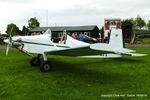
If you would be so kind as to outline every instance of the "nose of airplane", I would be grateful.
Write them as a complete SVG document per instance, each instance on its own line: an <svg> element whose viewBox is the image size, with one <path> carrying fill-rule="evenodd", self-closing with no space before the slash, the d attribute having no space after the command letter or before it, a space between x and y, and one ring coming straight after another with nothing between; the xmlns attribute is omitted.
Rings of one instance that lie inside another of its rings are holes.
<svg viewBox="0 0 150 100"><path fill-rule="evenodd" d="M4 42L8 44L9 43L9 39L5 39Z"/></svg>

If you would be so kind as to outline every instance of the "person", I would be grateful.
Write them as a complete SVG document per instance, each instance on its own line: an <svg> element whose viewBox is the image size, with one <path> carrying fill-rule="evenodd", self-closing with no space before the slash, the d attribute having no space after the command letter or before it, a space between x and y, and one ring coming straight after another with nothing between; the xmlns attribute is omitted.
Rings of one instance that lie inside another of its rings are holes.
<svg viewBox="0 0 150 100"><path fill-rule="evenodd" d="M79 39L80 41L84 41L84 36L81 32L79 35Z"/></svg>
<svg viewBox="0 0 150 100"><path fill-rule="evenodd" d="M104 43L107 43L108 38L107 35L104 39Z"/></svg>
<svg viewBox="0 0 150 100"><path fill-rule="evenodd" d="M42 35L43 34L46 32L42 31Z"/></svg>
<svg viewBox="0 0 150 100"><path fill-rule="evenodd" d="M33 35L36 35L36 32L34 32Z"/></svg>
<svg viewBox="0 0 150 100"><path fill-rule="evenodd" d="M110 32L108 32L108 36L107 43L109 43L110 39Z"/></svg>
<svg viewBox="0 0 150 100"><path fill-rule="evenodd" d="M73 32L71 37L75 39L76 39L75 34Z"/></svg>
<svg viewBox="0 0 150 100"><path fill-rule="evenodd" d="M75 37L78 41L79 39L79 37L77 33L76 32Z"/></svg>

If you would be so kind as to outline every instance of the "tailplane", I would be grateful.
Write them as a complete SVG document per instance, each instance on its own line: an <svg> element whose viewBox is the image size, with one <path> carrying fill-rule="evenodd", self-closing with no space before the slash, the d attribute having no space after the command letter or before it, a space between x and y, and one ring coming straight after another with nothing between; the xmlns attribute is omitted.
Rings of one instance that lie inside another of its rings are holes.
<svg viewBox="0 0 150 100"><path fill-rule="evenodd" d="M93 44L89 47L92 49L97 50L108 51L119 52L120 50L123 51L127 51L125 50L121 50L124 49L123 46L123 41L122 30L120 29L112 28L110 35L110 37L108 37L109 41L108 39L109 43L99 43ZM129 52L128 50L127 52Z"/></svg>
<svg viewBox="0 0 150 100"><path fill-rule="evenodd" d="M123 48L123 41L122 30L120 29L112 28L110 35L109 45L113 47L114 48Z"/></svg>
<svg viewBox="0 0 150 100"><path fill-rule="evenodd" d="M123 43L123 37L122 30L121 29L113 28L112 29L110 35L111 36L107 39L111 39L109 41L109 43L98 43L90 45L90 48L95 50L106 51L111 52L122 55L139 56L145 56L145 54L138 54L132 53L136 51L124 48Z"/></svg>

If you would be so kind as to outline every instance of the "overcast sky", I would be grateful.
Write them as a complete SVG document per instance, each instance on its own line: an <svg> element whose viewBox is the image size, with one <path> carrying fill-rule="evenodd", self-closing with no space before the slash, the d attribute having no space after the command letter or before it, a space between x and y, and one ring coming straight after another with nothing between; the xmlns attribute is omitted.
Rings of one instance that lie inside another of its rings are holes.
<svg viewBox="0 0 150 100"><path fill-rule="evenodd" d="M133 18L137 17L137 15L139 15L146 20L146 21L150 19L150 9L149 4L150 6L150 0L0 0L0 32L5 33L7 25L11 23L13 23L17 25L21 30L23 25L27 26L28 22L28 20L32 17L36 17L39 21L41 25L39 26L47 26L47 20L46 22L47 16L47 11L48 13L48 25L51 26L57 26L84 25L96 25L100 28L104 23L104 19L107 18L119 18L123 19L128 18L134 17Z"/></svg>

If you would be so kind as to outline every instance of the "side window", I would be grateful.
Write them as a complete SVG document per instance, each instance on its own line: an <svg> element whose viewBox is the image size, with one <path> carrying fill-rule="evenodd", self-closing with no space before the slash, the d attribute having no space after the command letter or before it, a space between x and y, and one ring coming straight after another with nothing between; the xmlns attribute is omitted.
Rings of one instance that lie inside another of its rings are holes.
<svg viewBox="0 0 150 100"><path fill-rule="evenodd" d="M55 43L64 44L66 44L67 36L67 34L65 34L62 32L53 32L52 34L51 41Z"/></svg>
<svg viewBox="0 0 150 100"><path fill-rule="evenodd" d="M66 33L69 35L71 35L71 33L69 32Z"/></svg>
<svg viewBox="0 0 150 100"><path fill-rule="evenodd" d="M59 38L61 38L63 35L63 33L61 32L57 33L59 34Z"/></svg>
<svg viewBox="0 0 150 100"><path fill-rule="evenodd" d="M51 40L53 41L51 42L58 43L60 39L59 37L59 34L57 32L53 32L52 35Z"/></svg>
<svg viewBox="0 0 150 100"><path fill-rule="evenodd" d="M90 32L84 32L84 35L89 36L91 36Z"/></svg>

